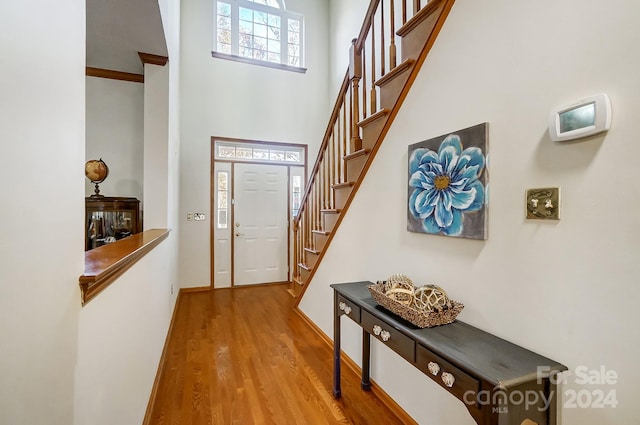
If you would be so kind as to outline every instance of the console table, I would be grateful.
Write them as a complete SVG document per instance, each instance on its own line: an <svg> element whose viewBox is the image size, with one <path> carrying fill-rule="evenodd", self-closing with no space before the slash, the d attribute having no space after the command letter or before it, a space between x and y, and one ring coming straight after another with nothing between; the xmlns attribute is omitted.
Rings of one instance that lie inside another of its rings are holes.
<svg viewBox="0 0 640 425"><path fill-rule="evenodd" d="M556 425L556 387L553 375L568 369L564 365L467 324L458 320L448 325L422 329L415 326L380 306L372 298L367 287L372 282L355 282L330 285L334 290L334 398L341 398L340 373L340 343L341 337L340 316L347 316L363 328L361 387L365 390L370 390L370 339L372 335L428 376L444 389L464 403L474 420L480 425L518 425L534 423L540 425Z"/></svg>

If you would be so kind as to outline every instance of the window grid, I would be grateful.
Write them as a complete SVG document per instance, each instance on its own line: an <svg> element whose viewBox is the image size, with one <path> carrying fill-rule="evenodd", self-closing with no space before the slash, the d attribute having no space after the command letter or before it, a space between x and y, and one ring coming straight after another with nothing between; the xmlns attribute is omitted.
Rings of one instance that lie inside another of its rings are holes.
<svg viewBox="0 0 640 425"><path fill-rule="evenodd" d="M219 53L234 55L255 60L281 64L299 68L303 67L302 45L303 41L303 19L301 15L287 12L281 8L277 0L214 0L216 5L215 34L215 50Z"/></svg>
<svg viewBox="0 0 640 425"><path fill-rule="evenodd" d="M217 227L220 229L224 229L228 228L228 213L229 207L228 203L229 183L229 173L226 171L221 171L217 173Z"/></svg>
<svg viewBox="0 0 640 425"><path fill-rule="evenodd" d="M303 150L295 147L290 149L280 146L271 148L262 146L237 146L217 143L215 155L216 159L221 159L277 163L300 164L304 164Z"/></svg>

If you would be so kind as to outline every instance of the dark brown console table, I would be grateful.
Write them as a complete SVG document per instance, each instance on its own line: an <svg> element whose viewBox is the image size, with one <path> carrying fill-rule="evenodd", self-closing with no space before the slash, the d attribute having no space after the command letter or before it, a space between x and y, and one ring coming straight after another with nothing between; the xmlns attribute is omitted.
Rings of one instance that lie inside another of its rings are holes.
<svg viewBox="0 0 640 425"><path fill-rule="evenodd" d="M334 291L334 398L341 398L340 373L340 317L346 315L363 328L362 376L361 385L364 390L370 389L370 339L372 335L428 376L444 389L463 402L478 425L517 425L533 423L540 425L556 425L556 387L553 375L566 370L566 366L460 321L437 327L420 329L380 306L372 299L367 288L372 282L355 282L331 285Z"/></svg>

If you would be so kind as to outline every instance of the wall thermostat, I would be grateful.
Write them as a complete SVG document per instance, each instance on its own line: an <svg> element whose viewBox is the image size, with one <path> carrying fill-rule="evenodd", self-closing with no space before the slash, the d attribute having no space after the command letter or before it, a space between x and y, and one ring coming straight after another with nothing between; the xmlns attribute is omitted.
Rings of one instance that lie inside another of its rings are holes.
<svg viewBox="0 0 640 425"><path fill-rule="evenodd" d="M611 120L611 107L609 98L606 94L602 93L579 100L556 108L551 112L549 120L549 134L552 141L567 141L585 137L606 131L610 128Z"/></svg>

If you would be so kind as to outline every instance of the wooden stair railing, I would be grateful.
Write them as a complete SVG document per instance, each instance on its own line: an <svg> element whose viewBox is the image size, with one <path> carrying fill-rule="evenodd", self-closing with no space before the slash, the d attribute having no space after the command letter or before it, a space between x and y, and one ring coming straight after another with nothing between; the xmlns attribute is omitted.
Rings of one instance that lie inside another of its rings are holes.
<svg viewBox="0 0 640 425"><path fill-rule="evenodd" d="M293 274L289 291L297 298L297 305L320 262L387 132L441 28L455 0L371 0L359 36L353 40L349 50L350 62L338 95L314 166L310 173L298 213L293 224ZM397 65L398 52L403 61Z"/></svg>

